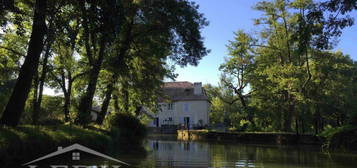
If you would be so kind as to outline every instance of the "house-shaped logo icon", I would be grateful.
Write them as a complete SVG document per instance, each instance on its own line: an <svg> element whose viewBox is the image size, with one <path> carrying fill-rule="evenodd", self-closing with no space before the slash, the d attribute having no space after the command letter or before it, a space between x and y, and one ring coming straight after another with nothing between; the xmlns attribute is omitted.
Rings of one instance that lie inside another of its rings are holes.
<svg viewBox="0 0 357 168"><path fill-rule="evenodd" d="M105 160L106 163L111 162L112 167L115 168L126 166L129 166L129 164L109 156L91 149L79 144L74 144L72 145L64 148L60 147L58 147L57 151L54 152L41 157L29 162L21 165L30 168L41 168L38 163L47 160L53 159L56 162L51 163L51 161L47 164L45 165L49 165L51 168L56 167L60 168L81 167L85 167L84 162L80 162L85 159L89 160L88 159L89 154L91 157L90 161L91 160L93 161L92 157L95 157L99 160ZM99 161L96 167L100 167L104 163ZM61 155L65 155L59 163L59 159ZM93 162L91 162L89 166L93 166ZM103 167L110 168L110 166L105 166Z"/></svg>

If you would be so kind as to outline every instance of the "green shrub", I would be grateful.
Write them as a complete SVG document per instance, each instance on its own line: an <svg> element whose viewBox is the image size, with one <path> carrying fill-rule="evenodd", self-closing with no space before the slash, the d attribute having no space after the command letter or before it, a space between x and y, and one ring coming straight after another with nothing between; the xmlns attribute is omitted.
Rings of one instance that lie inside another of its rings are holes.
<svg viewBox="0 0 357 168"><path fill-rule="evenodd" d="M51 119L46 119L39 121L39 125L45 125L50 126L63 125L64 123L62 120L53 118L52 119L50 118Z"/></svg>
<svg viewBox="0 0 357 168"><path fill-rule="evenodd" d="M11 167L11 165L7 165L5 163L21 163L30 159L35 159L32 157L42 155L45 153L49 153L54 151L59 146L67 146L76 143L78 143L96 150L103 152L112 152L110 150L113 143L111 137L101 132L85 129L79 127L62 125L56 126L32 126L27 125L14 128L6 127L0 128L0 163L4 163L5 165L0 165L6 167Z"/></svg>
<svg viewBox="0 0 357 168"><path fill-rule="evenodd" d="M110 131L110 135L113 139L120 149L130 148L137 147L141 147L143 141L147 134L146 126L142 124L138 119L133 116L126 114L115 114L113 115L112 115L107 123Z"/></svg>
<svg viewBox="0 0 357 168"><path fill-rule="evenodd" d="M327 149L333 149L352 150L357 150L357 126L348 125L336 128L330 128L325 130L321 133L317 136L319 136L325 139L325 143L324 143L323 147Z"/></svg>

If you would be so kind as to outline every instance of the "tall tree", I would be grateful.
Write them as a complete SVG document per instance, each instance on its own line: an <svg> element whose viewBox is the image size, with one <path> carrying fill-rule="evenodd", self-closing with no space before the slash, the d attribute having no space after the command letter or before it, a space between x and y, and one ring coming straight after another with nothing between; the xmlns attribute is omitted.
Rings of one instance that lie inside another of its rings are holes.
<svg viewBox="0 0 357 168"><path fill-rule="evenodd" d="M86 56L90 65L90 70L88 74L88 83L85 91L81 98L79 108L79 113L76 119L76 123L82 125L86 125L90 120L90 111L92 107L92 103L95 92L98 79L102 64L105 58L108 45L112 43L117 34L121 16L119 9L121 5L119 1L110 0L108 1L102 1L87 3L85 2L81 3L82 7L81 10L83 18L83 38L85 45L85 50ZM87 9L86 6L90 6Z"/></svg>
<svg viewBox="0 0 357 168"><path fill-rule="evenodd" d="M247 118L249 122L253 125L255 125L252 111L250 111L247 100L249 93L245 95L244 90L245 92L249 83L247 76L251 73L248 71L252 71L253 63L253 59L255 52L255 48L250 45L254 43L254 39L247 34L242 31L238 31L235 35L235 40L230 42L230 43L227 47L229 52L229 56L224 64L220 65L220 70L223 71L224 75L228 75L232 80L225 80L228 78L221 78L223 86L225 85L233 90L235 94L239 97L240 102L247 114Z"/></svg>
<svg viewBox="0 0 357 168"><path fill-rule="evenodd" d="M30 39L27 53L26 58L20 70L20 72L11 96L7 105L0 120L0 124L4 125L13 126L17 126L19 122L22 113L24 109L25 103L32 84L32 80L39 63L39 59L43 48L43 40L46 33L46 21L45 23L46 16L46 12L47 0L36 0L34 8L34 15L33 20L32 31Z"/></svg>
<svg viewBox="0 0 357 168"><path fill-rule="evenodd" d="M120 31L117 32L117 39L113 42L114 47L113 49L117 54L112 57L107 55L103 60L109 59L111 63L110 70L115 74L123 75L131 70L127 70L131 62L135 58L128 52L135 49L134 43L137 49L144 49L148 46L153 47L159 54L150 52L144 57L138 58L144 60L149 60L154 63L169 56L169 58L175 61L180 65L184 66L188 64L197 65L199 60L208 52L204 45L199 30L208 23L201 14L197 12L198 6L193 3L186 1L168 0L170 1L154 1L150 3L146 3L146 1L127 1L122 5L125 15L123 16L125 19L120 25ZM91 79L92 84L87 86L87 92L83 97L81 101L78 121L84 121L83 124L88 122L89 111L93 97L96 83L94 83L98 77ZM153 41L157 46L147 45ZM141 43L147 43L145 46Z"/></svg>

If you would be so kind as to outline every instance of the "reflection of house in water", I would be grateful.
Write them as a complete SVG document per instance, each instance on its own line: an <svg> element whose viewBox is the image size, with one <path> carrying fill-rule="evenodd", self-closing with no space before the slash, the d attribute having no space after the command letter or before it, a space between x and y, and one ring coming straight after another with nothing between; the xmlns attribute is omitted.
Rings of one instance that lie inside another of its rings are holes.
<svg viewBox="0 0 357 168"><path fill-rule="evenodd" d="M175 166L185 167L185 165L190 165L190 166L194 165L196 167L209 167L210 159L209 147L207 143L203 144L195 142L187 142L181 141L183 142L172 141L150 140L149 142L150 146L153 151L153 159L158 161L156 166L160 167L177 167ZM190 163L186 163L187 160L190 160Z"/></svg>

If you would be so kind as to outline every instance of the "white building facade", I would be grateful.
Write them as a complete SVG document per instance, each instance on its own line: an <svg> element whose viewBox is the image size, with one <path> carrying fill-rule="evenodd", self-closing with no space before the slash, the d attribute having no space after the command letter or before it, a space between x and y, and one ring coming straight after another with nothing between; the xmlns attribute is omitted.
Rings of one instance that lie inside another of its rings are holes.
<svg viewBox="0 0 357 168"><path fill-rule="evenodd" d="M154 118L152 122L147 125L150 127L161 127L165 125L176 125L182 127L191 128L207 126L209 123L209 118L210 104L207 97L206 93L202 87L202 84L199 82L193 84L189 82L166 82L163 88L163 93L165 97L159 100L159 112L153 116Z"/></svg>

